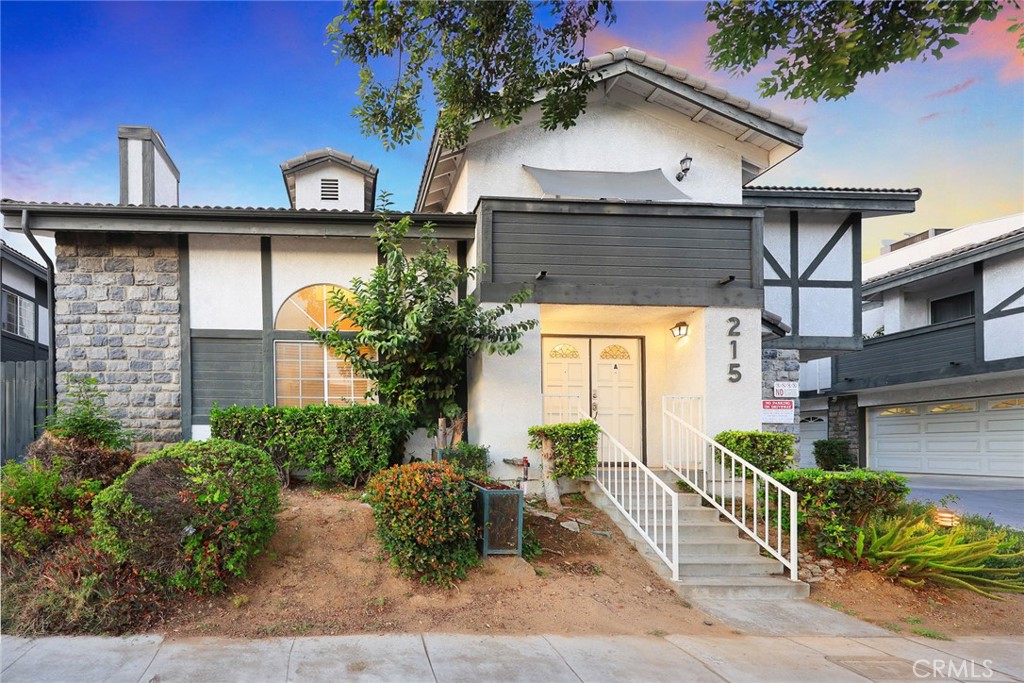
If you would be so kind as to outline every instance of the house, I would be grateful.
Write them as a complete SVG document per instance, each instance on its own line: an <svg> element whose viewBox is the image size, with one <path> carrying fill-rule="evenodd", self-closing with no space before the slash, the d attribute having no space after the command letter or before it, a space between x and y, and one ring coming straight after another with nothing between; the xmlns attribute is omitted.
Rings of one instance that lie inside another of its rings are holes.
<svg viewBox="0 0 1024 683"><path fill-rule="evenodd" d="M50 320L48 302L46 269L30 257L9 246L6 242L0 240L0 362L48 360Z"/></svg>
<svg viewBox="0 0 1024 683"><path fill-rule="evenodd" d="M709 84L640 50L619 48L589 60L597 87L576 127L544 133L536 108L510 129L478 121L464 147L452 150L432 142L411 219L436 223L436 235L461 264L488 266L469 293L490 306L525 287L532 295L513 315L540 321L515 356L481 356L471 360L467 390L471 440L491 446L497 476L516 476L502 460L524 455L527 428L558 415L594 414L626 449L655 468L663 464L662 421L665 397L687 397L695 420L708 435L723 429L797 429L799 399L763 420L762 403L778 379L796 380L800 361L860 349L860 232L863 219L913 211L920 191L750 186L752 180L802 149L804 126ZM281 164L289 209L265 209L177 206L179 174L159 134L147 127L120 127L121 202L114 206L2 201L6 228L57 237L56 310L58 384L71 372L100 376L114 414L145 436L142 448L208 435L211 405L362 401L368 384L310 340L305 330L333 321L325 300L328 289L369 273L378 261L372 236L376 167L330 148L311 152Z"/></svg>
<svg viewBox="0 0 1024 683"><path fill-rule="evenodd" d="M1024 213L945 230L929 230L887 246L881 256L863 265L863 350L833 357L825 368L810 365L804 374L805 408L810 403L832 438L849 438L863 466L907 473L1024 477Z"/></svg>

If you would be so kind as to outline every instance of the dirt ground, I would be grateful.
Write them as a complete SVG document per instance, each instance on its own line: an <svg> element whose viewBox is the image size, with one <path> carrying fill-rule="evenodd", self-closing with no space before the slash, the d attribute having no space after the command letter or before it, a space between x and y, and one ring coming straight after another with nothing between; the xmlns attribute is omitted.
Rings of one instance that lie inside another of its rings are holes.
<svg viewBox="0 0 1024 683"><path fill-rule="evenodd" d="M687 604L649 566L605 515L577 496L566 496L567 507L557 521L527 514L525 523L535 531L544 552L530 564L518 558L492 558L451 591L401 578L382 560L370 509L353 493L321 493L305 487L284 491L278 529L266 553L256 561L248 578L234 583L225 595L187 605L158 629L173 637L196 636L257 637L423 631L510 634L664 635L668 633L722 635L732 632L730 628ZM915 628L948 637L971 635L1018 635L1024 632L1024 595L1007 595L1004 603L962 590L913 590L867 572L853 570L840 581L812 584L811 599L902 634L912 636ZM581 519L581 532L567 531L560 522Z"/></svg>
<svg viewBox="0 0 1024 683"><path fill-rule="evenodd" d="M668 633L722 635L730 629L687 605L646 563L605 515L577 497L566 496L567 507L558 520L528 515L524 522L535 530L544 551L531 565L519 558L495 558L475 570L453 590L438 589L399 577L381 558L370 509L352 495L323 493L301 488L284 491L284 509L267 553L256 562L246 580L236 582L225 595L186 607L159 629L171 636L257 637L423 631L510 634L598 634L664 635ZM581 532L566 531L559 522L582 518Z"/></svg>
<svg viewBox="0 0 1024 683"><path fill-rule="evenodd" d="M923 589L912 589L870 572L854 570L837 582L825 581L811 585L811 599L903 635L928 635L914 631L926 631L934 635L949 637L976 635L1024 635L1024 594L1000 594L1006 601L996 601L967 590Z"/></svg>

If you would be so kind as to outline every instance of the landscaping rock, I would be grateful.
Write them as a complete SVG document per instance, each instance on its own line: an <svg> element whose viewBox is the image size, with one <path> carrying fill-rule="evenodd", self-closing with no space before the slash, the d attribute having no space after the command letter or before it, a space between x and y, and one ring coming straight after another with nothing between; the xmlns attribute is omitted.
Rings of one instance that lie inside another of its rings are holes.
<svg viewBox="0 0 1024 683"><path fill-rule="evenodd" d="M808 583L816 583L824 581L824 576L812 576L804 580Z"/></svg>
<svg viewBox="0 0 1024 683"><path fill-rule="evenodd" d="M575 521L568 521L564 522L560 522L560 526L570 531L579 533L581 529L579 523Z"/></svg>
<svg viewBox="0 0 1024 683"><path fill-rule="evenodd" d="M526 508L525 510L528 515L534 516L541 517L553 520L557 520L557 514L552 512L530 508Z"/></svg>

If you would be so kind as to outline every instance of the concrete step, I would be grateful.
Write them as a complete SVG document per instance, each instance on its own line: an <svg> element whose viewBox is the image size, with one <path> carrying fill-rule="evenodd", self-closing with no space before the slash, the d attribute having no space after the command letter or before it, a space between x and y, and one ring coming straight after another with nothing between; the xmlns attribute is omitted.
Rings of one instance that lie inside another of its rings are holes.
<svg viewBox="0 0 1024 683"><path fill-rule="evenodd" d="M774 600L803 599L809 595L809 585L803 582L794 582L780 576L682 576L677 583L679 594L693 599L732 600L747 600L751 599Z"/></svg>
<svg viewBox="0 0 1024 683"><path fill-rule="evenodd" d="M684 521L678 524L680 542L695 541L704 541L727 542L740 539L739 531L734 525L720 522L716 519L712 521ZM649 525L649 533L656 534L660 539L663 533L670 537L672 530L672 524Z"/></svg>
<svg viewBox="0 0 1024 683"><path fill-rule="evenodd" d="M723 561L728 561L735 558L760 557L760 547L752 542L743 541L737 538L733 539L691 539L680 537L680 556L695 557L719 558Z"/></svg>
<svg viewBox="0 0 1024 683"><path fill-rule="evenodd" d="M649 506L670 505L671 497L658 493L638 494L628 491L618 497L624 504L644 503ZM701 502L703 499L697 494L677 494L680 507L702 507Z"/></svg>
<svg viewBox="0 0 1024 683"><path fill-rule="evenodd" d="M765 576L783 573L783 565L776 560L763 557L733 558L728 561L724 561L720 558L693 558L684 556L680 558L679 573L681 577L713 577L736 576Z"/></svg>

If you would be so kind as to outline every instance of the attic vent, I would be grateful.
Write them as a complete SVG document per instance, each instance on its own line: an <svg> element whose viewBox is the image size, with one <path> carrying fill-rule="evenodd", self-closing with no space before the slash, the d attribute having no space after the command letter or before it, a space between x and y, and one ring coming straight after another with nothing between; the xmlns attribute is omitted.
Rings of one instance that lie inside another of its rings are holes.
<svg viewBox="0 0 1024 683"><path fill-rule="evenodd" d="M321 201L339 201L339 179L326 179L321 179Z"/></svg>

